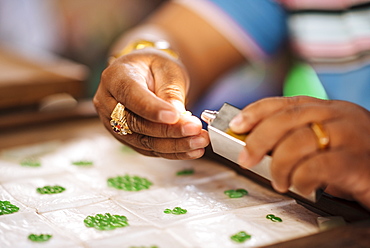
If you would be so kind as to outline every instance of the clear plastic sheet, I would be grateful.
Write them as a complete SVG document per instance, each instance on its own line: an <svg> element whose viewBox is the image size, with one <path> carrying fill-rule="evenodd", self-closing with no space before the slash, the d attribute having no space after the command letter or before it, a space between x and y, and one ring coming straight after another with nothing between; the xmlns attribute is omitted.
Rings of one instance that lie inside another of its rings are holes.
<svg viewBox="0 0 370 248"><path fill-rule="evenodd" d="M56 143L53 147L42 145L19 149L3 151L0 156L0 201L7 200L21 208L18 212L6 215L0 215L0 243L7 247L103 247L157 246L161 248L169 247L253 247L275 243L312 234L319 231L316 221L318 215L307 210L288 197L280 195L263 187L244 177L238 175L231 169L208 160L176 161L142 156L123 146L110 136L98 136L88 139L80 139L66 143ZM129 226L106 231L86 227L83 221L86 217L105 213L127 216ZM106 179L124 175L136 175L147 179L153 183L149 188L139 191L124 191L108 186ZM19 164L20 158L34 154L43 164L38 167L24 167ZM27 238L29 232L53 234L52 238L44 243L34 243ZM63 186L66 190L58 194L41 194L36 191L37 187L52 186ZM226 189L247 189L248 194L240 198L230 198L223 193ZM253 236L243 244L232 241L230 237L240 231L244 231ZM167 214L163 212L167 208L172 209L176 207L186 209L188 213L181 215ZM265 217L269 213L282 218L283 222L273 222ZM179 171L194 169L194 174L176 175ZM79 161L90 162L86 165L73 165Z"/></svg>
<svg viewBox="0 0 370 248"><path fill-rule="evenodd" d="M36 209L38 213L41 213L66 208L90 204L102 201L106 199L105 197L87 187L76 179L73 174L66 173L62 174L56 174L39 177L33 177L28 179L22 178L24 179L4 183L3 186L7 191L11 193L13 197L25 205ZM41 194L37 192L37 189L45 186L60 186L66 189L65 191L55 194Z"/></svg>
<svg viewBox="0 0 370 248"><path fill-rule="evenodd" d="M82 242L68 236L65 236L61 230L57 229L47 221L44 217L39 215L35 213L29 212L31 213L17 213L11 214L4 216L0 216L0 243L2 248L25 248L30 247L34 248L43 247L53 247L58 248L73 247L78 248L83 247ZM31 242L28 238L29 234L34 234L38 235L43 234L51 234L52 236L47 245L44 243Z"/></svg>

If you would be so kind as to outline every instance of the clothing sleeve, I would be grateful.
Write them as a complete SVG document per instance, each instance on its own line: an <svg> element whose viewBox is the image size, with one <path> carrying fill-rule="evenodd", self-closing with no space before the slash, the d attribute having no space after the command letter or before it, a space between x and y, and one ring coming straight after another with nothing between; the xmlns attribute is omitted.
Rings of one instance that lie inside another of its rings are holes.
<svg viewBox="0 0 370 248"><path fill-rule="evenodd" d="M274 54L286 40L287 34L287 27L286 20L287 14L282 5L272 0L234 0L230 1L220 0L176 0L196 12L210 23L216 29L221 33L225 35L229 40L241 53L250 58L259 57L267 57Z"/></svg>

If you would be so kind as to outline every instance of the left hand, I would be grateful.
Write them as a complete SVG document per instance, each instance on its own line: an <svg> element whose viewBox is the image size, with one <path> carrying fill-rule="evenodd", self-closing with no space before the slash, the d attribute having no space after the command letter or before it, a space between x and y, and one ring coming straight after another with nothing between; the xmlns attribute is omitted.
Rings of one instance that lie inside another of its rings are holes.
<svg viewBox="0 0 370 248"><path fill-rule="evenodd" d="M273 180L272 185L278 192L286 192L291 185L303 194L308 195L314 190L322 186L328 186L326 191L336 196L351 199L356 199L370 209L370 112L355 104L343 101L330 101L307 97L278 97L260 100L246 107L230 124L230 128L237 133L245 133L251 131L246 140L246 146L239 158L239 163L242 167L249 168L261 161L264 155L271 151L272 155L271 171ZM325 149L319 149L317 137L309 125L314 122L321 123L330 140L329 147Z"/></svg>

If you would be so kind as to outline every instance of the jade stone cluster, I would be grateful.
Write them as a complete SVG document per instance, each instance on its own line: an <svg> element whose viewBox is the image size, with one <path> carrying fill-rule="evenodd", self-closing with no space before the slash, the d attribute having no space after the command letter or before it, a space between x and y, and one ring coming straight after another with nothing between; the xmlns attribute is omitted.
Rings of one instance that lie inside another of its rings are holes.
<svg viewBox="0 0 370 248"><path fill-rule="evenodd" d="M15 212L19 211L19 207L16 206L12 204L8 201L0 201L0 215L10 214Z"/></svg>
<svg viewBox="0 0 370 248"><path fill-rule="evenodd" d="M172 209L166 209L165 208L164 213L168 214L172 214L177 215L186 214L187 212L187 210L185 209L180 208L182 207L175 207L175 208L171 210Z"/></svg>
<svg viewBox="0 0 370 248"><path fill-rule="evenodd" d="M137 176L123 175L125 176L118 176L113 178L109 178L108 181L108 186L113 187L117 189L128 191L139 191L145 189L149 189L149 188L152 184L152 182L151 182L145 178L144 178Z"/></svg>
<svg viewBox="0 0 370 248"><path fill-rule="evenodd" d="M84 220L85 226L94 228L98 230L113 230L117 228L125 227L129 225L128 222L127 218L124 216L116 215L112 215L109 213L105 213L104 215L102 214L97 214L94 216L87 216Z"/></svg>
<svg viewBox="0 0 370 248"><path fill-rule="evenodd" d="M65 188L61 186L56 185L54 186L47 186L41 187L36 189L37 192L41 194L56 194L61 193L66 190L65 189Z"/></svg>
<svg viewBox="0 0 370 248"><path fill-rule="evenodd" d="M231 198L240 198L244 196L244 195L248 195L248 191L244 189L235 189L237 190L232 189L230 190L228 190L224 191L224 195L225 194Z"/></svg>
<svg viewBox="0 0 370 248"><path fill-rule="evenodd" d="M268 214L266 217L266 219L268 219L274 222L282 222L282 219L281 218L276 216L272 214Z"/></svg>
<svg viewBox="0 0 370 248"><path fill-rule="evenodd" d="M240 243L242 243L251 238L251 235L247 234L245 231L241 231L236 234L230 237L233 241Z"/></svg>
<svg viewBox="0 0 370 248"><path fill-rule="evenodd" d="M52 236L53 235L47 234L41 234L39 235L35 234L31 234L28 236L28 240L29 239L34 242L45 242L49 240Z"/></svg>

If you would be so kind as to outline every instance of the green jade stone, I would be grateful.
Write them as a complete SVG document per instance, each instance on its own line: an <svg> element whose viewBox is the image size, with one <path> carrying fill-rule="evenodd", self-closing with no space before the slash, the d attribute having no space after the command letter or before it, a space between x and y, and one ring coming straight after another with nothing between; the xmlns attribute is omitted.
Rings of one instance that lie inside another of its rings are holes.
<svg viewBox="0 0 370 248"><path fill-rule="evenodd" d="M86 160L82 160L80 161L73 161L72 164L78 166L89 166L93 165L93 162L91 161Z"/></svg>
<svg viewBox="0 0 370 248"><path fill-rule="evenodd" d="M65 188L61 186L56 185L54 186L45 186L41 188L37 188L36 191L41 194L56 194L61 193L66 190Z"/></svg>
<svg viewBox="0 0 370 248"><path fill-rule="evenodd" d="M113 230L117 228L125 227L129 225L128 222L127 218L124 216L116 215L112 215L109 213L105 213L107 214L97 214L94 216L87 216L84 220L85 226L94 228L98 230Z"/></svg>
<svg viewBox="0 0 370 248"><path fill-rule="evenodd" d="M49 240L52 236L53 235L47 234L41 234L39 235L35 234L31 234L28 236L28 240L29 239L34 242L45 242Z"/></svg>
<svg viewBox="0 0 370 248"><path fill-rule="evenodd" d="M186 214L187 212L187 210L185 209L180 208L182 207L175 207L175 208L171 210L172 209L166 209L165 208L164 213L168 214L172 214L177 215Z"/></svg>
<svg viewBox="0 0 370 248"><path fill-rule="evenodd" d="M240 231L240 232L230 237L233 241L240 243L242 243L251 238L251 235L248 234L244 231Z"/></svg>
<svg viewBox="0 0 370 248"><path fill-rule="evenodd" d="M269 214L265 217L268 219L269 219L274 222L282 222L282 219L281 218L276 216L272 214Z"/></svg>
<svg viewBox="0 0 370 248"><path fill-rule="evenodd" d="M186 170L179 171L175 174L179 176L184 175L190 175L194 174L194 169L184 169Z"/></svg>
<svg viewBox="0 0 370 248"><path fill-rule="evenodd" d="M224 191L224 195L225 194L231 198L240 198L244 196L244 195L248 195L248 191L244 189L237 189L235 190L231 189L233 190L228 190Z"/></svg>
<svg viewBox="0 0 370 248"><path fill-rule="evenodd" d="M35 167L39 167L41 166L41 162L37 159L33 158L26 158L22 160L21 159L20 165L22 166Z"/></svg>
<svg viewBox="0 0 370 248"><path fill-rule="evenodd" d="M8 201L0 201L0 215L10 214L16 212L20 211L19 210L19 207L16 206L12 204Z"/></svg>
<svg viewBox="0 0 370 248"><path fill-rule="evenodd" d="M123 175L125 176L118 176L114 178L109 178L107 182L108 182L108 186L113 187L117 189L128 191L139 191L145 189L149 189L149 188L152 184L152 182L151 182L145 178L144 178L137 176Z"/></svg>

